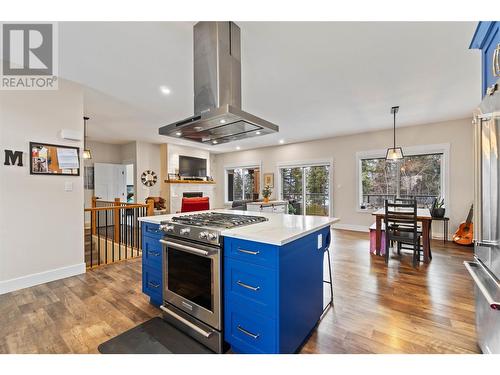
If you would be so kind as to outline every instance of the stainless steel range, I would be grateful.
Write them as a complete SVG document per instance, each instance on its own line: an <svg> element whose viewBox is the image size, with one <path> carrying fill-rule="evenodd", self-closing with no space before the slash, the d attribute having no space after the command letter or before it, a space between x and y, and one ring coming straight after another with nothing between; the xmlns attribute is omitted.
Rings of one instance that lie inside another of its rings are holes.
<svg viewBox="0 0 500 375"><path fill-rule="evenodd" d="M203 212L173 217L170 221L162 223L160 229L166 233L162 241L164 254L163 261L163 276L164 280L163 301L161 308L164 312L165 319L204 344L216 352L223 352L222 317L222 245L221 230L258 223L268 220L263 217L232 214L217 212Z"/></svg>

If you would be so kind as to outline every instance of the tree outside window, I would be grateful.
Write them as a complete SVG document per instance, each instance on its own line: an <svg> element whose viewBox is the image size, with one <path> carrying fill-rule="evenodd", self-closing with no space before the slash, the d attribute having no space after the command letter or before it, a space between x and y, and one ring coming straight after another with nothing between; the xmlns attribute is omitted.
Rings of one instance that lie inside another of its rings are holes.
<svg viewBox="0 0 500 375"><path fill-rule="evenodd" d="M287 167L281 169L281 195L283 199L289 201L289 213L299 215L307 215L328 216L330 203L329 190L329 167L324 165L319 166L297 167Z"/></svg>
<svg viewBox="0 0 500 375"><path fill-rule="evenodd" d="M259 177L260 179L260 169L258 168L235 168L226 170L227 178L226 194L228 202L240 200L258 200L260 184Z"/></svg>
<svg viewBox="0 0 500 375"><path fill-rule="evenodd" d="M361 182L362 194L360 204L360 208L364 209L373 208L380 208L384 206L385 199L391 200L395 197L410 198L416 198L419 207L429 207L435 198L442 196L442 153L437 154L417 155L405 156L404 160L398 163L392 162L388 162L383 158L361 159Z"/></svg>

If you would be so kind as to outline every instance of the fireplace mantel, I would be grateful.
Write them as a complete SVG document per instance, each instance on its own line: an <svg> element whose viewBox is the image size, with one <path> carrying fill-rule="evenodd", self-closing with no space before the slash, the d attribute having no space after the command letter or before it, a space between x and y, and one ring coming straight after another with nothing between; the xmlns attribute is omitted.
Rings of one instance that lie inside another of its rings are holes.
<svg viewBox="0 0 500 375"><path fill-rule="evenodd" d="M215 184L215 181L205 181L187 180L165 180L165 183L170 184Z"/></svg>

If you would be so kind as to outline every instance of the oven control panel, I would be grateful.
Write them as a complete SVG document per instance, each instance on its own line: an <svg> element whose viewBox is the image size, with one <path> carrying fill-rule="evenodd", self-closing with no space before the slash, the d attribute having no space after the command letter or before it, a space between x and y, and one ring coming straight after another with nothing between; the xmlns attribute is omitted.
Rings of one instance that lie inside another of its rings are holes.
<svg viewBox="0 0 500 375"><path fill-rule="evenodd" d="M167 222L160 225L160 229L168 236L180 237L185 239L189 239L195 241L203 242L216 245L219 245L219 233L216 231L201 227L192 226L188 226L180 224L173 222Z"/></svg>

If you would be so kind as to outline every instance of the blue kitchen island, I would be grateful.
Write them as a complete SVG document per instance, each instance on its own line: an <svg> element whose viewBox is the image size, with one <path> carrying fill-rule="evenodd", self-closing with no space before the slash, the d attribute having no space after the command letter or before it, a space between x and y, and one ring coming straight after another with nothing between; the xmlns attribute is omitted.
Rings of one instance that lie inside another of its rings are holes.
<svg viewBox="0 0 500 375"><path fill-rule="evenodd" d="M333 218L264 213L256 214L268 218L266 222L228 229L222 231L220 240L222 244L222 289L223 333L224 341L231 346L232 351L239 353L295 353L317 324L323 311L323 268L325 251L329 248L331 236L330 226L339 219ZM143 248L143 291L150 296L153 304L160 304L163 279L161 266L162 262L161 232L158 223L166 223L176 214L142 218ZM241 211L216 210L216 211L247 215L254 214Z"/></svg>

